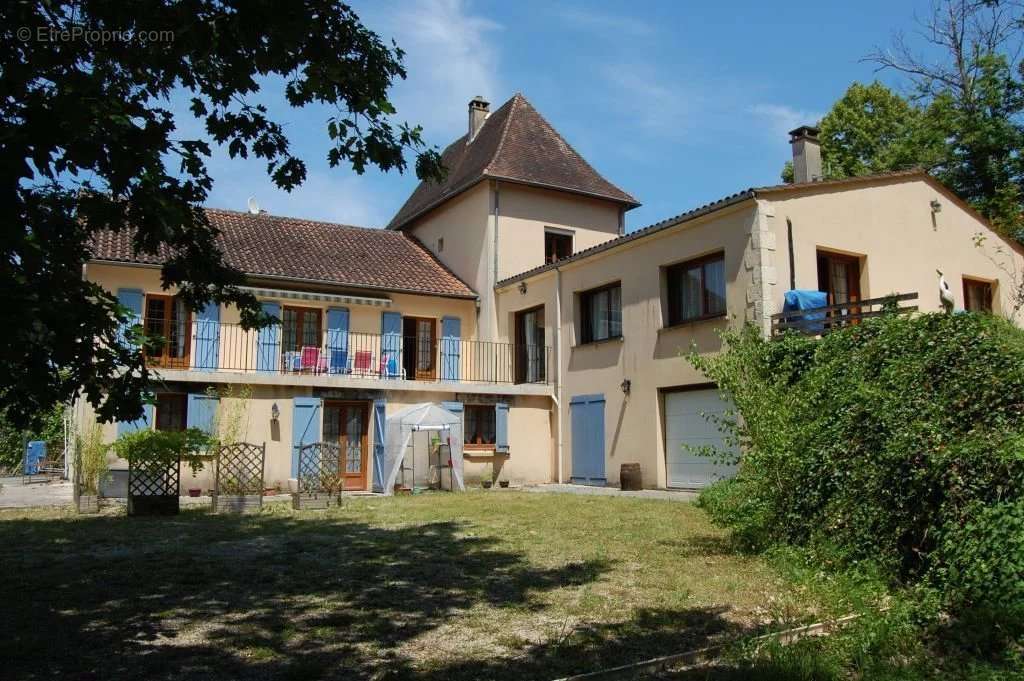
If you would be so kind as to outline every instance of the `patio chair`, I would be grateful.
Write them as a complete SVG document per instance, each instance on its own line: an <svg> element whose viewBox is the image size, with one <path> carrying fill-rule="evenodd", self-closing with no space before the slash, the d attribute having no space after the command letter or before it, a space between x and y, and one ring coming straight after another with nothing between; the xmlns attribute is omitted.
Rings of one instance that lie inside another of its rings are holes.
<svg viewBox="0 0 1024 681"><path fill-rule="evenodd" d="M300 371L301 365L301 353L297 351L285 351L282 355L283 368L285 372L296 372Z"/></svg>
<svg viewBox="0 0 1024 681"><path fill-rule="evenodd" d="M405 378L405 372L404 368L399 368L398 363L398 353L391 351L382 352L379 375L383 378Z"/></svg>
<svg viewBox="0 0 1024 681"><path fill-rule="evenodd" d="M300 372L308 371L315 374L319 368L321 354L319 348L308 346L304 346L301 351Z"/></svg>
<svg viewBox="0 0 1024 681"><path fill-rule="evenodd" d="M331 349L329 352L329 372L333 374L350 373L351 371L348 365L349 361L349 354L347 350Z"/></svg>
<svg viewBox="0 0 1024 681"><path fill-rule="evenodd" d="M373 353L369 351L356 351L353 366L353 373L360 375L368 375L372 373Z"/></svg>

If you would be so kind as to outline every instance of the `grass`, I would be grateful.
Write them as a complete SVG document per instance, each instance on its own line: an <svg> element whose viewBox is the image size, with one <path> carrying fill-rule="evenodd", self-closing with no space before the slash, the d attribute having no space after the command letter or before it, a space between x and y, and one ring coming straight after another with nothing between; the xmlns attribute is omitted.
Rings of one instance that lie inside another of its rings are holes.
<svg viewBox="0 0 1024 681"><path fill-rule="evenodd" d="M214 516L192 510L173 518L126 518L119 508L91 518L56 509L0 512L0 563L5 567L0 586L0 665L4 678L203 679L241 678L348 679L544 679L608 667L819 619L829 613L808 588L794 587L764 560L734 553L726 537L692 504L608 497L474 492L347 500L345 507L325 512L296 512L277 504L252 517Z"/></svg>

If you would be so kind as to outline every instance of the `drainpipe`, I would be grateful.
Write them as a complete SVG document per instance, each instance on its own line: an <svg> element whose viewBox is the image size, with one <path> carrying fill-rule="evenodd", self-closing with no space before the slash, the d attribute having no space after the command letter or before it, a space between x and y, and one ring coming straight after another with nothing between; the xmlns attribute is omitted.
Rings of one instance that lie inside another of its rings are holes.
<svg viewBox="0 0 1024 681"><path fill-rule="evenodd" d="M498 274L499 258L498 254L499 240L500 198L500 182L494 181L494 220L493 253L492 276L490 283L490 288L491 292L498 279ZM496 309L493 308L489 316L493 316L496 324ZM497 339L496 334L497 330L495 327L492 341ZM496 308L496 301L492 304ZM492 321L489 318L488 322Z"/></svg>
<svg viewBox="0 0 1024 681"><path fill-rule="evenodd" d="M556 389L554 400L556 408L556 418L557 440L556 444L557 458L557 484L563 484L563 427L562 398L563 383L561 373L562 325L561 319L562 313L561 299L562 281L560 268L556 265L555 270L556 281L555 302L555 356L554 354Z"/></svg>

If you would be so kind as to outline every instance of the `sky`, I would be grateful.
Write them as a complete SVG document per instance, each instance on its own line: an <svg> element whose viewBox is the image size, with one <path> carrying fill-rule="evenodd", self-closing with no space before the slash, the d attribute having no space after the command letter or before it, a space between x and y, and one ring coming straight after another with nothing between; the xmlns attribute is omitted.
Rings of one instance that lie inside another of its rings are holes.
<svg viewBox="0 0 1024 681"><path fill-rule="evenodd" d="M408 76L391 90L399 119L424 126L425 139L440 150L466 131L468 100L482 94L494 109L520 91L600 173L644 204L626 214L628 232L752 186L778 183L782 164L790 157L787 131L801 124L816 122L852 82L878 79L903 91L906 83L896 74L879 72L862 58L875 48L889 45L896 30L912 34L931 5L927 2L865 0L855 3L789 1L779 6L763 2L512 2L457 0L397 0L389 2L352 2L365 25L403 48ZM331 169L326 162L328 110L321 107L289 108L272 82L254 99L267 104L276 120L284 122L294 151L308 163L308 179L290 194L276 188L267 177L262 161L229 159L224 149L216 150L209 166L215 183L207 204L242 211L251 195L270 213L370 227L384 227L418 183L413 173L368 171L360 176L344 165ZM181 105L176 113L185 133L199 125Z"/></svg>

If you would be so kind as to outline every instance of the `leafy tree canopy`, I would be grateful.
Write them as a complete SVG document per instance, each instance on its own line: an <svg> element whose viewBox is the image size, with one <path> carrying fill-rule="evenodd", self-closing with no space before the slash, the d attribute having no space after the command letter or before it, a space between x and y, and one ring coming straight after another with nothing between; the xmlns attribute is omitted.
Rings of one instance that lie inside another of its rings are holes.
<svg viewBox="0 0 1024 681"><path fill-rule="evenodd" d="M330 165L347 165L361 174L368 166L405 172L410 151L420 179L443 176L438 152L424 145L419 127L396 123L388 91L394 80L405 77L402 51L365 27L351 8L334 0L296 0L285 5L269 0L139 0L131 3L100 0L8 2L0 6L0 210L3 223L0 280L5 304L0 307L0 408L16 426L32 424L47 407L82 392L103 419L137 417L150 378L139 348L117 341L127 313L107 291L81 278L97 231L132 229L136 252L163 255L162 285L175 286L194 309L211 301L238 306L247 327L267 323L253 297L237 288L242 275L224 264L215 241L217 235L200 208L213 185L206 166L212 143L225 145L232 157L259 159L276 185L288 191L305 181L306 164L291 152L285 127L258 101L262 90L277 82L290 106L329 105L336 111L325 123ZM191 102L191 114L203 123L205 134L181 136L168 100L185 92Z"/></svg>

